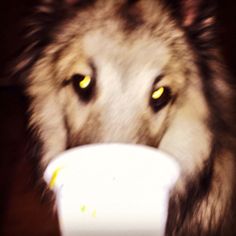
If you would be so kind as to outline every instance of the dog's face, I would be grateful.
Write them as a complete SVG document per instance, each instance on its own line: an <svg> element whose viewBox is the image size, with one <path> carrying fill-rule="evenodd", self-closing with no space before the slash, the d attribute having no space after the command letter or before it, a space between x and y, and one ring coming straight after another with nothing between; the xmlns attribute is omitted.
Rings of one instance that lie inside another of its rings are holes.
<svg viewBox="0 0 236 236"><path fill-rule="evenodd" d="M46 163L58 153L66 148L91 143L112 142L138 143L160 148L174 155L183 167L191 172L198 162L202 162L205 158L195 158L200 156L207 156L209 147L209 134L206 129L207 113L206 104L202 92L201 85L197 69L194 63L193 53L188 45L183 32L174 24L167 12L162 12L162 7L154 1L150 4L146 4L146 1L139 1L127 14L133 14L139 12L140 21L132 28L128 28L129 19L122 18L118 5L109 3L103 8L98 4L89 10L82 11L71 21L65 23L55 37L55 42L45 49L43 57L36 64L30 76L30 85L27 90L32 98L32 125L36 126L44 147L44 156L42 161Z"/></svg>
<svg viewBox="0 0 236 236"><path fill-rule="evenodd" d="M215 235L222 225L228 225L227 218L230 214L229 207L232 191L234 167L231 150L227 150L234 139L232 135L235 125L231 118L232 102L232 94L219 65L217 52L213 44L212 29L213 19L205 9L202 15L190 10L184 22L185 26L180 25L163 2L179 2L195 6L195 2L203 6L207 1L122 0L112 1L90 0L61 0L60 2L51 0L45 3L40 9L38 26L30 32L31 42L17 68L26 75L26 90L30 100L30 125L38 142L42 145L39 154L41 162L41 167L45 167L51 159L68 148L91 143L108 143L113 142L143 144L161 149L172 155L179 162L181 169L181 176L174 189L170 201L170 212L167 225L170 235ZM225 141L216 134L225 135ZM47 20L39 21L48 14ZM219 186L224 186L223 194ZM222 218L226 219L222 224ZM67 12L64 18L63 13Z"/></svg>

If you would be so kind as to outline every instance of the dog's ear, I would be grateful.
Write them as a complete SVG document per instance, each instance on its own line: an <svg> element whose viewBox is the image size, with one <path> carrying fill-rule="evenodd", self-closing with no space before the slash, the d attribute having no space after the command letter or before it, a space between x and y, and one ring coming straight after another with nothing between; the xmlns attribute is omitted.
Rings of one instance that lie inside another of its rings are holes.
<svg viewBox="0 0 236 236"><path fill-rule="evenodd" d="M218 44L217 29L216 13L217 7L217 0L164 0L169 6L174 18L178 20L180 26L183 27L189 39L198 47L198 51L201 51L203 54L207 52L209 53L209 48L214 48L217 42Z"/></svg>
<svg viewBox="0 0 236 236"><path fill-rule="evenodd" d="M209 25L214 24L215 19L216 1L214 0L180 0L180 5L182 13L182 24L186 27L190 27L193 25L201 23L205 24L205 26Z"/></svg>
<svg viewBox="0 0 236 236"><path fill-rule="evenodd" d="M172 8L172 10L175 15L179 19L182 26L185 27L191 27L195 25L200 23L207 24L213 24L215 20L215 14L217 2L216 0L166 0L166 1Z"/></svg>

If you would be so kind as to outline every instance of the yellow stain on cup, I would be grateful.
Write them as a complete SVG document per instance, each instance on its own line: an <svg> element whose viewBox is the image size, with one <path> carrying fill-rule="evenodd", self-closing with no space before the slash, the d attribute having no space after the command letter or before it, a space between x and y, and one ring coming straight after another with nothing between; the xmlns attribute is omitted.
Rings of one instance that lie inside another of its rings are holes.
<svg viewBox="0 0 236 236"><path fill-rule="evenodd" d="M85 205L81 205L80 210L82 213L86 212L87 209Z"/></svg>
<svg viewBox="0 0 236 236"><path fill-rule="evenodd" d="M93 210L92 215L93 218L96 218L97 214L96 210Z"/></svg>
<svg viewBox="0 0 236 236"><path fill-rule="evenodd" d="M54 171L51 178L49 185L50 188L53 189L55 185L56 180L58 176L58 175L62 168L61 167L57 167Z"/></svg>
<svg viewBox="0 0 236 236"><path fill-rule="evenodd" d="M92 212L91 209L88 209L90 208L85 205L81 205L80 208L80 212L82 213L86 213L90 215L90 213L92 217L95 218L96 218L97 214L96 208L95 210L94 208Z"/></svg>

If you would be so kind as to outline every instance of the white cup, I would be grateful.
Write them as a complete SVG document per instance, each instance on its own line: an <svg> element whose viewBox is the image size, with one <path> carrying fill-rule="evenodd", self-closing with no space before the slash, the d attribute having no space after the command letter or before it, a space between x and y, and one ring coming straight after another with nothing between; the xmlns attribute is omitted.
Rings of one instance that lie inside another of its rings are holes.
<svg viewBox="0 0 236 236"><path fill-rule="evenodd" d="M83 146L69 150L61 154L49 164L45 172L44 177L49 186L55 193L61 231L63 236L160 236L164 235L168 207L169 193L176 181L179 175L179 168L174 159L164 153L153 148L139 145L117 144L99 144Z"/></svg>

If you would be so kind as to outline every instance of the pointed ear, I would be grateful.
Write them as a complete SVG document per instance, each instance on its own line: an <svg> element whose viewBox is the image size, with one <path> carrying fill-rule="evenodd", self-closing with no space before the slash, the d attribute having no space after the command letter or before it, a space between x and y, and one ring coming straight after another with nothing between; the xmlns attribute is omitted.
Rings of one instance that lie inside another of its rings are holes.
<svg viewBox="0 0 236 236"><path fill-rule="evenodd" d="M189 26L193 24L197 17L199 11L200 5L202 0L181 0L181 4L180 5L182 9L181 8L182 14L182 22L184 26Z"/></svg>
<svg viewBox="0 0 236 236"><path fill-rule="evenodd" d="M205 24L205 27L209 25L210 25L214 24L215 20L215 16L216 2L218 1L212 0L179 0L180 14L181 18L181 22L184 27L190 27L197 24Z"/></svg>

